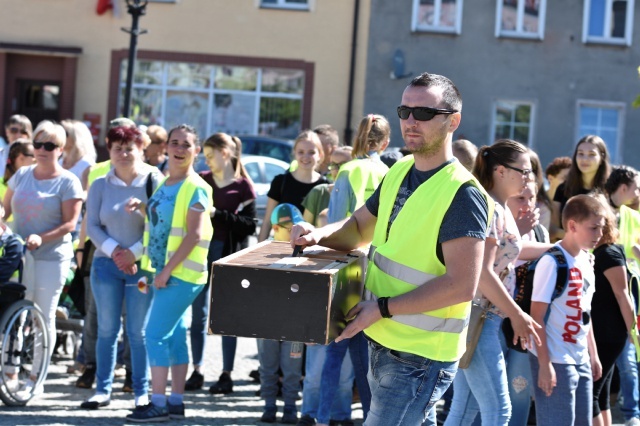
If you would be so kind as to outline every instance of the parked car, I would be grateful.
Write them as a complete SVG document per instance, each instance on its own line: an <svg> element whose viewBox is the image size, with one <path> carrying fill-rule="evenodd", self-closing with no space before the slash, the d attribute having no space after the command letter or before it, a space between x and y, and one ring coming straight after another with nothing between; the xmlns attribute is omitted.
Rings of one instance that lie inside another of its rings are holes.
<svg viewBox="0 0 640 426"><path fill-rule="evenodd" d="M267 202L267 194L270 188L271 183L274 177L279 174L283 174L289 167L289 163L273 158L267 156L247 155L243 155L241 160L253 182L256 195L256 214L259 226L261 226L265 211ZM209 170L202 153L197 158L193 168L198 172Z"/></svg>
<svg viewBox="0 0 640 426"><path fill-rule="evenodd" d="M243 136L239 136L242 142L242 154L251 155L265 156L273 158L289 163L291 162L291 156L293 148L293 141L285 139L277 138L266 136L241 135Z"/></svg>

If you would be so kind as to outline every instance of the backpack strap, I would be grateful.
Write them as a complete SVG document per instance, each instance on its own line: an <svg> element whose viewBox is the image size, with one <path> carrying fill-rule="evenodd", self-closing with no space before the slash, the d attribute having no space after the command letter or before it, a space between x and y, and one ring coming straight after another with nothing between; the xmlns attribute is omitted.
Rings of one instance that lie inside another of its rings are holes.
<svg viewBox="0 0 640 426"><path fill-rule="evenodd" d="M553 258L556 263L556 273L557 271L556 281L554 290L552 294L551 300L544 319L546 323L550 314L551 308L551 302L563 294L568 284L568 262L562 250L559 247L555 246L548 250L545 254L549 254Z"/></svg>
<svg viewBox="0 0 640 426"><path fill-rule="evenodd" d="M146 180L145 186L147 198L147 200L150 199L153 193L153 188L152 173L149 173Z"/></svg>
<svg viewBox="0 0 640 426"><path fill-rule="evenodd" d="M533 228L533 229L536 241L539 242L545 242L545 236L544 232L543 227L540 223Z"/></svg>

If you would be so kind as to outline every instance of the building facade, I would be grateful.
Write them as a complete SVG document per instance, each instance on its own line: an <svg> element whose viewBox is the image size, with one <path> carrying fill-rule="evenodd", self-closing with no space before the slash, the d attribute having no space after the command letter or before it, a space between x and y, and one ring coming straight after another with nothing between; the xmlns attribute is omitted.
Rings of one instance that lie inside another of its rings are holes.
<svg viewBox="0 0 640 426"><path fill-rule="evenodd" d="M262 134L292 138L302 129L325 123L331 124L342 133L359 122L363 107L369 1L315 0L150 0L139 26L148 32L138 37L138 53L133 79L130 115L140 124L159 123L167 128L184 122L194 125L204 138L217 130L235 134ZM122 113L128 60L129 35L120 29L132 25L124 0L115 0L114 8L99 15L96 9L110 2L106 0L4 0L0 27L0 117L4 122L12 113L23 113L35 122L47 118L57 120L75 118L90 122L96 135L104 135L104 124ZM358 29L353 39L355 23Z"/></svg>
<svg viewBox="0 0 640 426"><path fill-rule="evenodd" d="M372 0L364 113L379 113L395 118L402 91L412 76L427 71L449 76L460 89L464 102L462 123L455 136L469 139L480 147L505 136L527 144L540 154L543 166L557 156L571 155L578 140L585 134L598 134L606 141L613 162L640 166L640 111L631 105L640 91L638 72L640 61L639 11L633 0ZM398 122L392 119L392 145L402 145Z"/></svg>

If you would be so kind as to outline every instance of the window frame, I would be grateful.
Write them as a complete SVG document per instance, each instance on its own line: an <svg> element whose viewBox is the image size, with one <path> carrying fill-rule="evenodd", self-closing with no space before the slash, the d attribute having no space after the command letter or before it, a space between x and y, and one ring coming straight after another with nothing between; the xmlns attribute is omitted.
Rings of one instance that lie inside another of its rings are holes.
<svg viewBox="0 0 640 426"><path fill-rule="evenodd" d="M584 99L577 99L576 104L574 147L581 137L580 127L581 129L580 113L583 106L599 108L600 109L614 109L618 110L619 116L618 116L617 139L615 142L615 157L610 158L610 164L617 164L621 163L622 156L624 128L625 124L626 104L627 103L614 101L607 101Z"/></svg>
<svg viewBox="0 0 640 426"><path fill-rule="evenodd" d="M503 30L501 26L502 22L502 16L504 0L496 0L496 16L495 37L498 38L502 37L515 38L530 39L543 40L544 36L546 16L546 6L547 0L540 0L538 33L532 33L515 30L516 31ZM517 9L517 26L522 27L524 18L525 4L525 0L517 0L518 4Z"/></svg>
<svg viewBox="0 0 640 426"><path fill-rule="evenodd" d="M627 7L625 19L625 33L624 37L618 38L603 36L589 36L589 25L592 0L585 0L583 12L583 27L582 42L585 44L600 44L621 45L632 46L633 24L633 18L635 7L635 0L625 0L627 3ZM605 16L603 17L605 28L604 34L609 33L611 19L612 9L612 3L614 0L605 0Z"/></svg>
<svg viewBox="0 0 640 426"><path fill-rule="evenodd" d="M181 62L220 66L229 66L250 67L266 69L276 68L303 71L304 75L303 93L301 99L301 108L300 125L302 129L310 127L312 108L314 97L315 69L314 63L298 60L255 57L247 57L220 55L199 54L145 50L138 50L137 61ZM108 117L120 117L119 102L120 92L122 88L120 77L121 63L128 59L128 49L112 50L111 57L109 86L108 109ZM207 126L210 125L211 114L212 109L210 107L207 116ZM192 89L185 90L191 93L209 89ZM164 110L166 104L163 100L162 106L164 118ZM257 97L258 109L261 97ZM257 126L260 124L258 115ZM229 89L220 89L221 92ZM168 88L165 92L173 89Z"/></svg>
<svg viewBox="0 0 640 426"><path fill-rule="evenodd" d="M275 0L276 2L275 4L271 3L266 3L262 0L257 0L259 8L270 9L277 9L294 10L307 11L311 10L311 5L310 3L315 0L306 0L306 4L295 3L291 3L286 0Z"/></svg>
<svg viewBox="0 0 640 426"><path fill-rule="evenodd" d="M516 139L512 138L511 139L515 140L532 149L535 147L535 127L536 117L537 101L530 99L517 99L497 98L493 100L491 114L491 125L489 129L489 141L488 145L492 145L497 140L495 136L495 128L497 124L497 105L501 102L522 105L529 105L531 109L529 127L528 142L526 143ZM511 121L512 129L515 122Z"/></svg>
<svg viewBox="0 0 640 426"><path fill-rule="evenodd" d="M412 9L411 32L426 32L461 35L463 8L464 0L453 0L457 3L456 18L455 23L453 27L448 27L421 25L418 24L418 13L420 5L420 0L413 0ZM440 12L443 0L434 0L435 11Z"/></svg>

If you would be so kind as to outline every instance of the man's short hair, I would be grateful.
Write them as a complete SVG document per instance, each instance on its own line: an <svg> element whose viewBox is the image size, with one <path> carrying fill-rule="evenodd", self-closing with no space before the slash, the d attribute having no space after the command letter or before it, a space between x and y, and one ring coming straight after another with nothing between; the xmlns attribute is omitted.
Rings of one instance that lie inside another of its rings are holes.
<svg viewBox="0 0 640 426"><path fill-rule="evenodd" d="M460 112L462 108L462 98L458 89L450 79L441 75L436 74L432 74L425 72L416 77L409 83L408 87L425 87L429 88L434 87L442 88L442 105L433 107L441 107L458 111Z"/></svg>
<svg viewBox="0 0 640 426"><path fill-rule="evenodd" d="M340 140L338 131L328 124L322 124L315 127L313 131L320 136L325 136L327 141L329 141L333 147L338 147L340 144Z"/></svg>
<svg viewBox="0 0 640 426"><path fill-rule="evenodd" d="M571 197L567 202L562 212L562 222L564 230L568 229L568 221L571 220L580 223L588 219L593 216L600 217L607 217L607 206L603 205L599 199L590 195L582 194Z"/></svg>
<svg viewBox="0 0 640 426"><path fill-rule="evenodd" d="M468 140L464 139L458 139L452 143L452 148L453 154L458 160L467 170L472 171L478 151L478 147Z"/></svg>
<svg viewBox="0 0 640 426"><path fill-rule="evenodd" d="M116 127L136 127L136 125L134 121L128 118L124 117L119 117L110 121L108 127L107 132L112 129Z"/></svg>
<svg viewBox="0 0 640 426"><path fill-rule="evenodd" d="M613 167L610 175L605 183L604 189L608 194L612 194L619 189L620 186L624 184L629 186L635 182L638 177L638 171L632 167L624 165Z"/></svg>

